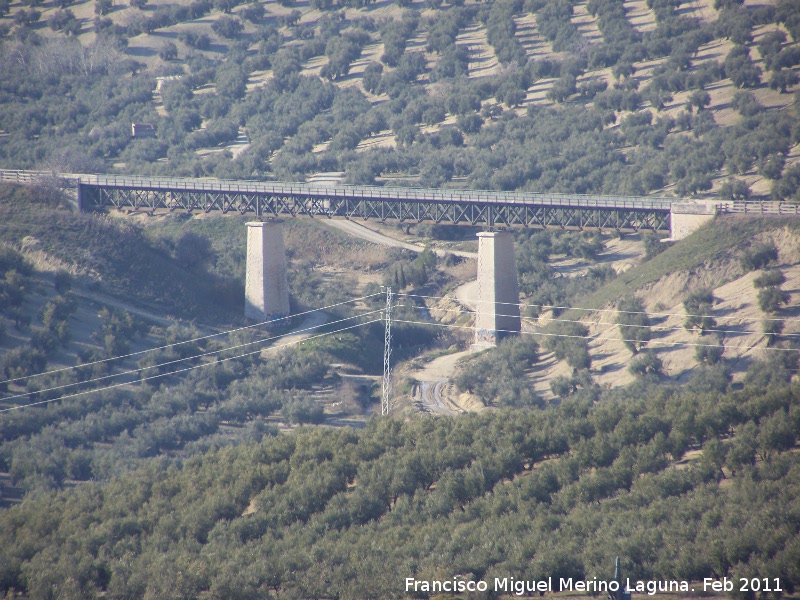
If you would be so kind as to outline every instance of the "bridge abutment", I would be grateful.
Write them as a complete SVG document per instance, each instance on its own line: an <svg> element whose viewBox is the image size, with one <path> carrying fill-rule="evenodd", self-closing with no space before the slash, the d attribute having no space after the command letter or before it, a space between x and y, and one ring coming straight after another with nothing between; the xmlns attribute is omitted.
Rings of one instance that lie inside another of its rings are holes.
<svg viewBox="0 0 800 600"><path fill-rule="evenodd" d="M670 241L675 241L683 239L713 219L717 212L717 208L716 204L700 202L676 202L671 205L670 212Z"/></svg>
<svg viewBox="0 0 800 600"><path fill-rule="evenodd" d="M474 349L480 349L495 346L501 339L519 332L521 328L517 279L514 251L514 238L512 232L503 231L499 232L482 232L477 234L479 240L477 277L478 283L478 298L476 307Z"/></svg>
<svg viewBox="0 0 800 600"><path fill-rule="evenodd" d="M283 233L283 225L279 220L269 222L247 222L247 246L245 300L245 317L260 322L287 316L290 312L285 252Z"/></svg>

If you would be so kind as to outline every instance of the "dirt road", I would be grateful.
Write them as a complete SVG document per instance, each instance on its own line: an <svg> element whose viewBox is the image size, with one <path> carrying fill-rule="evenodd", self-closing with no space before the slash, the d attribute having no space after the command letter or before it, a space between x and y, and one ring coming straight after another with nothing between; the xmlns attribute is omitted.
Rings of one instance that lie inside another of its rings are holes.
<svg viewBox="0 0 800 600"><path fill-rule="evenodd" d="M437 357L412 374L420 383L416 400L422 404L424 410L432 414L456 415L466 410L456 403L456 395L453 391L453 384L448 381L455 371L458 360L471 352L466 351ZM377 244L405 249L418 253L424 250L424 246L395 239L353 220L327 219L321 221L346 233ZM477 303L477 280L461 285L455 292L456 300L473 311ZM478 257L476 253L457 251L452 252L437 248L433 251L439 256L443 256L449 252L460 257L474 259Z"/></svg>
<svg viewBox="0 0 800 600"><path fill-rule="evenodd" d="M473 311L476 310L478 299L478 283L476 279L463 284L457 288L454 293L456 300L463 305Z"/></svg>
<svg viewBox="0 0 800 600"><path fill-rule="evenodd" d="M434 414L458 414L464 412L469 409L458 404L458 395L453 384L449 380L452 376L460 359L471 354L471 350L467 350L444 355L434 359L413 372L412 376L421 383L418 388L419 397L415 399L421 402L427 412Z"/></svg>
<svg viewBox="0 0 800 600"><path fill-rule="evenodd" d="M383 234L370 228L363 224L352 220L332 219L321 219L322 222L331 227L338 229L356 237L369 241L373 243L393 247L401 248L418 253L424 251L425 247L419 244L413 244L401 241ZM437 256L444 256L448 253L465 258L476 258L478 254L469 252L445 250L438 248L432 249Z"/></svg>
<svg viewBox="0 0 800 600"><path fill-rule="evenodd" d="M272 345L262 351L261 355L266 356L277 352L284 348L295 345L305 339L315 334L316 329L328 322L329 318L329 314L322 312L313 312L307 316L301 324L283 336L274 341Z"/></svg>
<svg viewBox="0 0 800 600"><path fill-rule="evenodd" d="M433 414L445 414L449 415L456 414L458 412L445 405L443 397L444 390L447 385L447 380L439 380L435 381L420 381L420 400L427 411Z"/></svg>
<svg viewBox="0 0 800 600"><path fill-rule="evenodd" d="M172 326L181 321L164 318L151 311L136 307L130 304L124 303L109 295L90 291L79 287L73 287L71 291L73 295L95 303L120 309L165 327ZM205 333L216 331L215 329L208 326L197 326L199 330Z"/></svg>
<svg viewBox="0 0 800 600"><path fill-rule="evenodd" d="M384 235L373 230L361 224L351 220L333 219L323 219L320 221L331 227L341 230L350 235L364 239L373 243L387 246L401 248L419 253L423 251L424 247L420 245L406 243Z"/></svg>

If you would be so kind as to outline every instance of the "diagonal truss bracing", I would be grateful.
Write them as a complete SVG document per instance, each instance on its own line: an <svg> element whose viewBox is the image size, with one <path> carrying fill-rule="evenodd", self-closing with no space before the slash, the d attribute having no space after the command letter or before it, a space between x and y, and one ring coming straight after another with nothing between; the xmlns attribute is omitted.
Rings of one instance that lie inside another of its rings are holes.
<svg viewBox="0 0 800 600"><path fill-rule="evenodd" d="M79 176L83 210L106 210L114 208L133 212L186 211L250 214L259 217L297 216L409 222L426 222L493 227L561 228L567 230L669 231L670 201L643 198L571 196L560 194L519 194L500 192L437 190L420 190L404 188L363 188L349 187L319 188L303 184L277 184L218 182L204 180L124 178L93 176Z"/></svg>
<svg viewBox="0 0 800 600"><path fill-rule="evenodd" d="M351 186L320 187L312 184L79 174L0 169L0 182L28 184L43 181L64 188L78 188L78 204L81 210L107 210L112 208L150 213L161 210L175 210L249 214L257 216L302 215L313 217L333 217L496 226L635 231L640 230L668 231L671 205L678 199L625 196L602 196L569 194ZM800 215L800 204L774 201L720 201L709 207L718 214Z"/></svg>

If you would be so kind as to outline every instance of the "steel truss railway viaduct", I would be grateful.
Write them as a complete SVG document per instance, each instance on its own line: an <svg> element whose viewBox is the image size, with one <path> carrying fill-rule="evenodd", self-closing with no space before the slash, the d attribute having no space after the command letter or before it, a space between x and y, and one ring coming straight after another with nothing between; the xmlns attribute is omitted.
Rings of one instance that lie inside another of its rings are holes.
<svg viewBox="0 0 800 600"><path fill-rule="evenodd" d="M629 232L648 231L670 234L671 239L683 238L720 212L746 212L751 204L749 212L797 214L797 206L774 203L724 203L680 202L665 198L402 188L358 186L320 186L311 184L98 175L57 174L42 172L0 170L0 181L27 183L45 180L76 189L79 210L86 212L114 209L151 214L162 211L252 215L262 221L266 217L298 216L408 222L480 225L489 231L479 234L478 278L480 291L476 319L476 346L493 345L507 331L519 331L518 297L512 238L501 229L520 227ZM246 317L266 321L289 311L282 229L278 226L255 226L248 227Z"/></svg>
<svg viewBox="0 0 800 600"><path fill-rule="evenodd" d="M350 219L366 219L477 225L488 227L550 227L573 230L670 231L670 211L673 203L666 199L501 192L352 186L320 186L305 184L218 181L201 179L143 178L104 176L79 176L76 182L82 210L118 209L153 213L160 210L251 214L257 217L275 216L342 217Z"/></svg>

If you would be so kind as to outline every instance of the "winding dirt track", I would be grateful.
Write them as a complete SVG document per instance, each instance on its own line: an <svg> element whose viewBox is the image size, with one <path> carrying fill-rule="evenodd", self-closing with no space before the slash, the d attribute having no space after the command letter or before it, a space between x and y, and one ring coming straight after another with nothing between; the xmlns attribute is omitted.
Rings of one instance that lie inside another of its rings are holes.
<svg viewBox="0 0 800 600"><path fill-rule="evenodd" d="M320 221L327 225L359 238L378 244L393 247L401 248L418 253L424 251L425 247L421 245L408 243L385 235L370 228L365 225L352 220L332 219L324 219ZM451 254L465 258L469 258L473 259L477 258L477 253L452 250L445 250L437 248L433 250L438 256L443 256L447 254Z"/></svg>
<svg viewBox="0 0 800 600"><path fill-rule="evenodd" d="M446 414L448 415L457 414L456 411L446 406L443 399L443 390L447 383L447 380L437 380L433 381L420 381L420 399L422 403L429 412L433 414Z"/></svg>
<svg viewBox="0 0 800 600"><path fill-rule="evenodd" d="M441 356L433 360L414 373L414 377L420 382L417 399L422 405L424 410L432 414L447 415L455 415L467 410L458 405L451 390L452 386L449 382L459 360L471 352L466 351ZM425 250L423 246L404 242L385 235L355 221L336 219L328 219L321 221L346 233L377 244L406 249L417 253ZM459 286L455 292L456 299L464 306L474 310L477 298L477 280ZM466 258L478 258L476 253L452 251L452 254ZM436 254L442 256L451 251L435 249Z"/></svg>
<svg viewBox="0 0 800 600"><path fill-rule="evenodd" d="M352 220L332 219L323 219L322 222L329 226L340 230L350 235L361 238L376 244L406 249L418 253L423 251L424 247L419 245L406 243L384 235Z"/></svg>
<svg viewBox="0 0 800 600"><path fill-rule="evenodd" d="M329 314L322 312L315 312L308 315L300 325L274 341L272 346L264 349L261 354L263 356L274 354L281 349L288 346L296 344L305 339L315 334L317 329L329 321Z"/></svg>

